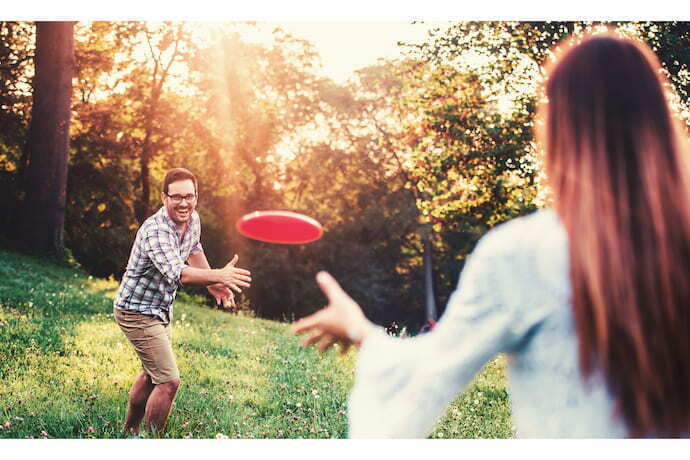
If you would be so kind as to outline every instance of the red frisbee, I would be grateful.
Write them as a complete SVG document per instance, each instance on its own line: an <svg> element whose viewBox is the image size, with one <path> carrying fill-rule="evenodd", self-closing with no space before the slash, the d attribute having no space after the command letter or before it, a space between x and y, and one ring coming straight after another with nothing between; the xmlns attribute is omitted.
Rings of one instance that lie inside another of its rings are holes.
<svg viewBox="0 0 690 460"><path fill-rule="evenodd" d="M318 240L323 234L323 230L318 221L304 215L288 211L257 211L241 217L236 224L237 231L245 236L259 241L282 244L303 244Z"/></svg>

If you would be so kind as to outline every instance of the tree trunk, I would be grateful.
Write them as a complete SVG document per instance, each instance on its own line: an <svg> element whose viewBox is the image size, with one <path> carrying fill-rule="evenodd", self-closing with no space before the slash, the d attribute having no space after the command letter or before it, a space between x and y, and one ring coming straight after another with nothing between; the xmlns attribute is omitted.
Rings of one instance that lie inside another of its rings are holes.
<svg viewBox="0 0 690 460"><path fill-rule="evenodd" d="M28 162L24 184L26 193L22 212L20 241L32 252L61 258L64 253L64 225L65 215L72 80L74 69L74 22L36 22L36 48L35 65L36 71L33 81L33 101L28 144Z"/></svg>
<svg viewBox="0 0 690 460"><path fill-rule="evenodd" d="M170 68L175 61L178 55L178 47L181 39L180 36L182 25L178 26L178 34L175 41L173 54L165 67L159 72L161 68L160 55L157 59L152 50L152 55L155 62L155 65L151 82L151 91L148 103L145 125L145 135L140 160L141 175L140 176L141 196L139 205L137 209L137 218L140 226L149 216L151 206L150 197L150 163L157 153L157 149L153 143L152 138L154 131L154 122L157 118L160 99L163 91L163 87L166 82Z"/></svg>
<svg viewBox="0 0 690 460"><path fill-rule="evenodd" d="M432 248L430 239L430 235L423 235L423 242L424 252L423 256L424 264L425 305L427 324L433 325L438 319L438 314L435 295L435 280L433 272L432 253Z"/></svg>
<svg viewBox="0 0 690 460"><path fill-rule="evenodd" d="M158 108L159 102L162 92L162 87L165 82L165 76L164 74L158 82L156 75L155 71L151 85L151 94L148 103L145 125L145 135L141 153L139 157L141 173L140 177L141 195L137 214L137 218L140 226L149 217L150 209L150 171L149 164L155 153L152 143L152 139L154 128L153 123L158 114Z"/></svg>
<svg viewBox="0 0 690 460"><path fill-rule="evenodd" d="M145 137L142 150L140 157L140 164L141 174L140 178L141 194L140 201L137 214L137 218L140 226L149 216L150 192L150 181L149 164L151 156L151 142L153 114L155 106L152 106L148 117L147 117L145 129ZM157 100L151 103L153 104L157 104Z"/></svg>

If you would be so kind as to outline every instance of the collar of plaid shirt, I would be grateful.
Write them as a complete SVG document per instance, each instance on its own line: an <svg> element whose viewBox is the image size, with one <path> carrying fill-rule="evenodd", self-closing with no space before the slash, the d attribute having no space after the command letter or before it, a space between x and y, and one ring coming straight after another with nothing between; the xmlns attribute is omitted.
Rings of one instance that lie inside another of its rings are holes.
<svg viewBox="0 0 690 460"><path fill-rule="evenodd" d="M166 207L162 205L162 215L164 220L168 225L172 229L173 229L180 239L180 241L183 241L185 235L190 227L193 220L193 216L196 211L195 210L190 213L190 219L184 223L181 229L177 225L170 216Z"/></svg>

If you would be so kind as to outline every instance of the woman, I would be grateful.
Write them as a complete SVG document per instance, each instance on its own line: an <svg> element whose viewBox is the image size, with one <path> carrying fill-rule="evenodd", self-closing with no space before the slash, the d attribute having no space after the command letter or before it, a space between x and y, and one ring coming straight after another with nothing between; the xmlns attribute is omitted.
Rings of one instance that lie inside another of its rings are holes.
<svg viewBox="0 0 690 460"><path fill-rule="evenodd" d="M303 344L316 344L321 352L337 342L361 346L355 384L349 400L350 437L423 437L429 433L447 405L496 353L507 353L513 419L519 437L683 437L690 427L690 313L690 171L684 133L669 111L656 58L644 45L606 33L568 45L549 70L544 89L549 100L541 105L538 138L544 147L546 171L554 194L555 206L496 227L481 239L466 265L444 315L432 333L408 341L387 336L366 319L358 306L326 272L316 278L330 305L293 325L294 333L314 332Z"/></svg>

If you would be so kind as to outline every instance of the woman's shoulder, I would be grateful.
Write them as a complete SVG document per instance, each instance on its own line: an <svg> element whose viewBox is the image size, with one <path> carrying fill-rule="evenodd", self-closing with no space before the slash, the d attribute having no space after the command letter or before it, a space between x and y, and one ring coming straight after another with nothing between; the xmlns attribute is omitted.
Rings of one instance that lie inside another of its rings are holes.
<svg viewBox="0 0 690 460"><path fill-rule="evenodd" d="M565 231L557 214L553 209L545 208L534 212L528 215L522 216L497 225L488 232L480 239L477 248L488 254L498 253L505 254L523 253L535 248L553 245L562 246L565 241Z"/></svg>
<svg viewBox="0 0 690 460"><path fill-rule="evenodd" d="M561 225L560 220L556 212L550 208L544 208L523 216L512 219L497 225L490 231L496 233L504 233L508 234L521 233L542 232L548 230L552 230Z"/></svg>
<svg viewBox="0 0 690 460"><path fill-rule="evenodd" d="M533 297L537 291L542 292L558 293L559 298L566 294L568 289L568 241L566 232L556 212L551 209L544 209L496 226L481 239L473 253L477 265L490 267L493 272L513 298Z"/></svg>

